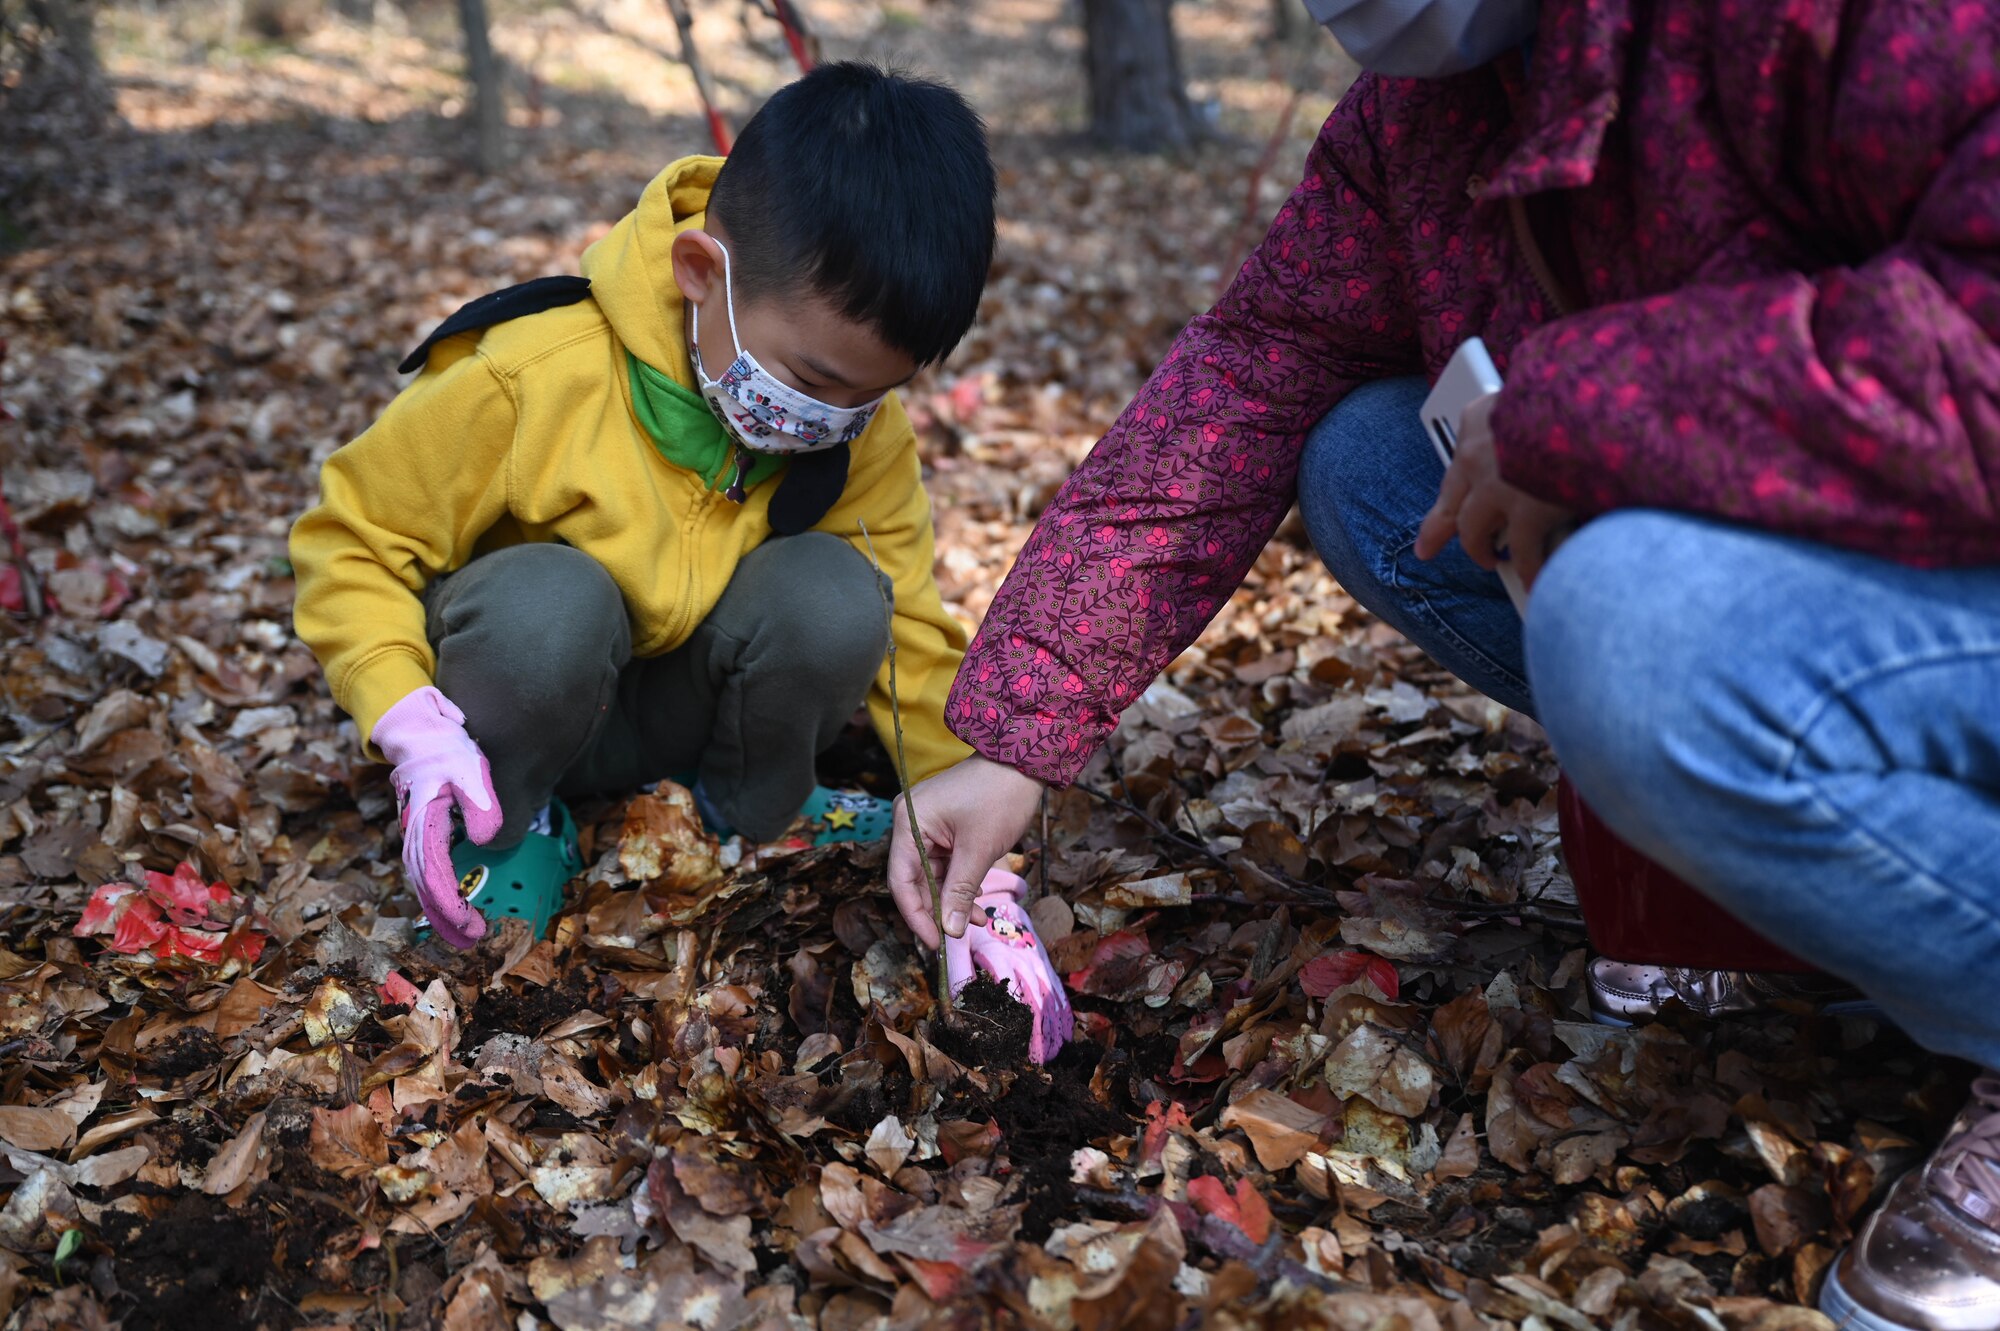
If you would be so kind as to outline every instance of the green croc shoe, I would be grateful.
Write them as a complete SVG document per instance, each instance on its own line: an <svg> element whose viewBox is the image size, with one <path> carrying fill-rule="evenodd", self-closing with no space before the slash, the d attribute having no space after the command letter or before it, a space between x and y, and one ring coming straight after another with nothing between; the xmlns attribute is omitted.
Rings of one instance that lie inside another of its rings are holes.
<svg viewBox="0 0 2000 1331"><path fill-rule="evenodd" d="M890 834L893 823L893 802L851 789L836 790L817 785L800 813L814 830L813 845L820 846L841 842L867 843L883 839Z"/></svg>
<svg viewBox="0 0 2000 1331"><path fill-rule="evenodd" d="M517 846L497 851L461 839L452 849L452 861L468 900L488 921L496 925L508 916L525 919L536 938L545 936L552 917L562 906L565 887L583 868L577 829L569 810L560 799L551 800L552 833L529 832Z"/></svg>
<svg viewBox="0 0 2000 1331"><path fill-rule="evenodd" d="M888 837L893 826L893 803L854 789L837 789L816 785L799 813L807 825L803 832L810 835L810 845L819 846L841 842L867 843ZM713 816L703 794L696 787L696 777L691 773L668 778L692 791L701 810L704 828L713 836L726 841L737 834ZM795 848L806 844L803 834L795 832L788 844Z"/></svg>

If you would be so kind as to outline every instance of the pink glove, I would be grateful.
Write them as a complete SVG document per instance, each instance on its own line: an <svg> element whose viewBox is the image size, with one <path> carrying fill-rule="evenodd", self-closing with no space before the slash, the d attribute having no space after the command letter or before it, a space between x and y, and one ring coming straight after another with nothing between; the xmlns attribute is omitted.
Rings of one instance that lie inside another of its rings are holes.
<svg viewBox="0 0 2000 1331"><path fill-rule="evenodd" d="M467 834L475 844L485 844L499 832L503 817L486 758L465 730L463 713L435 687L426 686L409 693L378 720L370 738L394 766L391 780L399 800L405 871L430 924L451 947L468 948L486 933L486 920L462 897L450 856L451 812L455 803L461 812Z"/></svg>
<svg viewBox="0 0 2000 1331"><path fill-rule="evenodd" d="M1030 1040L1030 1057L1039 1064L1049 1062L1060 1050L1072 1034L1073 1017L1062 982L1021 903L1028 884L1016 874L995 867L984 879L974 906L987 917L985 927L970 923L963 938L944 937L949 979L954 995L974 978L975 966L1011 988L1015 998L1028 1006L1036 1017Z"/></svg>

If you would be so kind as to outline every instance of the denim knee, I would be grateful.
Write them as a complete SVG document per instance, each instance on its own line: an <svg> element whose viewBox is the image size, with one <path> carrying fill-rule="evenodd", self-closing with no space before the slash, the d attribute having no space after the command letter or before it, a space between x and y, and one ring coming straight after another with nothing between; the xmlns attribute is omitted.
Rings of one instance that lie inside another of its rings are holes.
<svg viewBox="0 0 2000 1331"><path fill-rule="evenodd" d="M1391 443L1417 429L1417 413L1427 389L1422 377L1374 381L1356 388L1310 430L1301 458L1299 489L1300 513L1315 549L1338 583L1363 606L1378 607L1401 595L1391 587L1393 559L1411 537L1437 487L1409 477L1409 463Z"/></svg>
<svg viewBox="0 0 2000 1331"><path fill-rule="evenodd" d="M1428 389L1424 379L1415 376L1371 382L1354 390L1311 430L1301 457L1300 506L1309 535L1330 572L1357 602L1417 643L1462 680L1509 706L1532 715L1534 706L1520 658L1520 623L1497 577L1473 564L1455 543L1429 562L1415 558L1415 537L1438 492L1444 471L1418 415Z"/></svg>
<svg viewBox="0 0 2000 1331"><path fill-rule="evenodd" d="M1764 767L1762 749L1776 736L1756 734L1755 712L1728 673L1733 634L1690 568L1714 524L1670 513L1630 509L1595 519L1569 538L1551 559L1532 590L1525 628L1526 658L1543 724L1566 772L1599 815L1627 840L1672 868L1688 865L1691 842L1721 803L1745 795L1748 774Z"/></svg>

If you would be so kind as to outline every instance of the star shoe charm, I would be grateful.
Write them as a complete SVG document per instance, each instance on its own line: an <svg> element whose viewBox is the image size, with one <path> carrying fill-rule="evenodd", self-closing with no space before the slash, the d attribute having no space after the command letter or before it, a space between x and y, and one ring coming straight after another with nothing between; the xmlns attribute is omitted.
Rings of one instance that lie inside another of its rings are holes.
<svg viewBox="0 0 2000 1331"><path fill-rule="evenodd" d="M814 845L819 846L837 842L872 842L886 837L892 825L893 808L890 802L858 790L817 787L801 813Z"/></svg>

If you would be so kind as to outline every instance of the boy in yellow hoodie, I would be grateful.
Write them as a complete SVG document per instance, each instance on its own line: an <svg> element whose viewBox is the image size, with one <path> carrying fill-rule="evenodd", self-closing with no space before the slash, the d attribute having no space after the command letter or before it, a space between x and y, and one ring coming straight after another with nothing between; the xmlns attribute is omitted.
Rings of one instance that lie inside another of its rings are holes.
<svg viewBox="0 0 2000 1331"><path fill-rule="evenodd" d="M394 767L407 872L430 924L452 946L470 946L499 914L525 915L539 933L580 862L562 795L615 792L689 772L706 822L759 841L780 835L811 801L834 827L854 819L815 786L814 761L865 698L878 733L892 743L885 651L893 635L912 781L949 767L969 752L943 725L942 704L965 645L933 582L933 533L913 432L892 391L951 351L974 319L992 255L994 178L980 119L950 88L856 64L832 64L779 91L747 125L728 159L684 158L649 184L634 211L582 256L582 278L546 278L475 301L443 324L403 366L423 370L371 427L325 463L320 504L295 524L296 624L370 748ZM895 595L886 613L863 526Z"/></svg>

